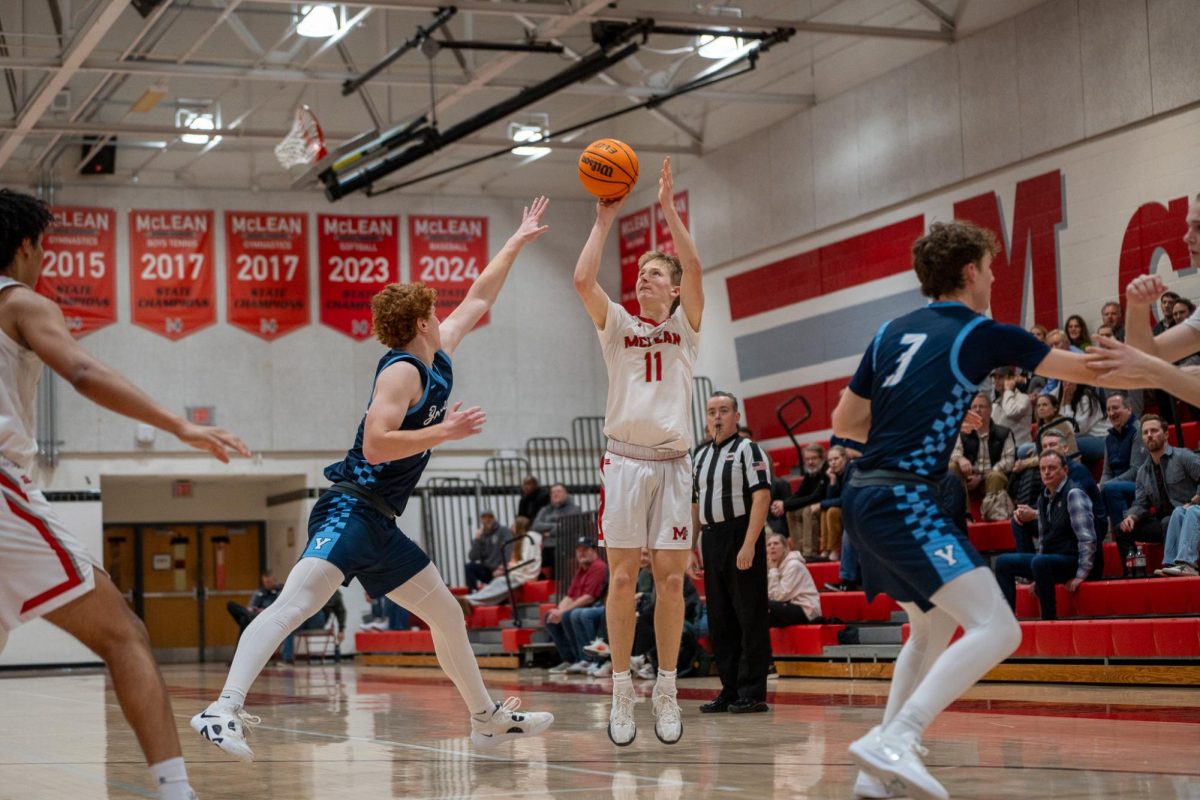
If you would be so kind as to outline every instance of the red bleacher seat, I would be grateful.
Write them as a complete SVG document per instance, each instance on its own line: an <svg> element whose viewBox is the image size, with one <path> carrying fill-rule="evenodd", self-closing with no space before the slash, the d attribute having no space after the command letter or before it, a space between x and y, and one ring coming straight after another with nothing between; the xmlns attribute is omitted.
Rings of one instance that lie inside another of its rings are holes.
<svg viewBox="0 0 1200 800"><path fill-rule="evenodd" d="M808 562L807 567L818 589L821 590L825 583L832 583L836 584L840 581L839 572L840 562Z"/></svg>
<svg viewBox="0 0 1200 800"><path fill-rule="evenodd" d="M1036 642L1034 634L1034 627L1035 623L1030 621L1023 621L1019 623L1022 631L1022 639L1016 650L1012 654L1013 657L1031 657L1036 655Z"/></svg>
<svg viewBox="0 0 1200 800"><path fill-rule="evenodd" d="M863 620L867 606L865 593L860 591L846 592L826 593L821 595L821 601L822 615L827 618L837 617L842 620L849 621Z"/></svg>
<svg viewBox="0 0 1200 800"><path fill-rule="evenodd" d="M1161 657L1195 657L1200 651L1200 618L1185 618L1181 619L1154 619L1154 638L1157 655Z"/></svg>
<svg viewBox="0 0 1200 800"><path fill-rule="evenodd" d="M501 641L503 650L508 653L519 653L522 646L530 643L534 630L530 628L506 628L501 631Z"/></svg>
<svg viewBox="0 0 1200 800"><path fill-rule="evenodd" d="M868 621L889 621L893 612L901 610L899 606L892 598L884 594L879 594L871 601L865 603L864 612L862 619Z"/></svg>
<svg viewBox="0 0 1200 800"><path fill-rule="evenodd" d="M1184 422L1181 426L1183 430L1185 447L1189 449L1196 449L1200 443L1200 423L1196 422ZM1175 425L1168 426L1168 442L1173 446L1179 446Z"/></svg>
<svg viewBox="0 0 1200 800"><path fill-rule="evenodd" d="M1122 657L1142 657L1153 656L1157 654L1154 636L1155 619L1118 619L1112 621L1112 655Z"/></svg>
<svg viewBox="0 0 1200 800"><path fill-rule="evenodd" d="M512 618L512 610L510 605L496 605L488 606L475 606L469 620L468 628L497 627L501 620L506 620Z"/></svg>
<svg viewBox="0 0 1200 800"><path fill-rule="evenodd" d="M459 596L464 596L470 593L471 590L467 587L463 586L450 586L449 589L452 595Z"/></svg>
<svg viewBox="0 0 1200 800"><path fill-rule="evenodd" d="M1007 552L1015 549L1010 522L1006 521L976 522L968 523L968 538L979 552Z"/></svg>
<svg viewBox="0 0 1200 800"><path fill-rule="evenodd" d="M845 625L795 625L779 628L774 626L770 631L773 655L819 655L824 647L838 644L837 634L844 629Z"/></svg>
<svg viewBox="0 0 1200 800"><path fill-rule="evenodd" d="M547 613L557 607L557 603L551 602L546 602L539 604L539 620L543 620Z"/></svg>
<svg viewBox="0 0 1200 800"><path fill-rule="evenodd" d="M515 592L517 601L525 603L540 602L547 600L553 596L555 589L554 582L549 580L540 580L536 581L529 581L518 588Z"/></svg>
<svg viewBox="0 0 1200 800"><path fill-rule="evenodd" d="M1112 620L1082 620L1071 623L1074 654L1083 657L1107 657L1112 655Z"/></svg>
<svg viewBox="0 0 1200 800"><path fill-rule="evenodd" d="M794 467L799 463L799 457L795 447L789 446L787 447L779 448L768 451L768 455L776 465L778 463L778 470L776 474L785 475Z"/></svg>
<svg viewBox="0 0 1200 800"><path fill-rule="evenodd" d="M1060 621L1041 621L1033 623L1033 631L1037 656L1065 657L1075 655L1073 636L1073 623Z"/></svg>
<svg viewBox="0 0 1200 800"><path fill-rule="evenodd" d="M1114 542L1103 543L1104 563L1104 577L1120 577L1123 573L1123 563L1120 557L1117 546ZM1147 558L1147 575L1162 567L1162 553L1163 545L1159 543L1140 543Z"/></svg>

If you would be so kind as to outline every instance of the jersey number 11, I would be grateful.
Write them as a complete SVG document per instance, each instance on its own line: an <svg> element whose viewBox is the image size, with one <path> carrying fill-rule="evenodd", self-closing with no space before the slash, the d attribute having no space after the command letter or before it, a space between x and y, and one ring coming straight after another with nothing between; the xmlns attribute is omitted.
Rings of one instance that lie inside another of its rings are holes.
<svg viewBox="0 0 1200 800"><path fill-rule="evenodd" d="M662 382L662 365L661 352L645 352L645 382Z"/></svg>

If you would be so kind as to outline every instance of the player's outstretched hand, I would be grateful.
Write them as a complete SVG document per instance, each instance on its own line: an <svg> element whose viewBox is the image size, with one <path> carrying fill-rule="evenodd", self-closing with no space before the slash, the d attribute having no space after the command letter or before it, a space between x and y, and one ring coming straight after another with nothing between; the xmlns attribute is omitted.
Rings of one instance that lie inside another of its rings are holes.
<svg viewBox="0 0 1200 800"><path fill-rule="evenodd" d="M597 202L596 211L598 221L607 222L611 222L616 219L629 195L627 193L618 198L599 199Z"/></svg>
<svg viewBox="0 0 1200 800"><path fill-rule="evenodd" d="M1115 388L1142 388L1154 385L1160 360L1129 345L1107 336L1095 336L1093 345L1087 348L1085 359L1088 367L1099 374L1093 384Z"/></svg>
<svg viewBox="0 0 1200 800"><path fill-rule="evenodd" d="M447 412L441 424L447 435L447 441L460 440L476 434L480 433L486 421L486 414L479 406L471 407L465 410L460 410L463 402L459 401Z"/></svg>
<svg viewBox="0 0 1200 800"><path fill-rule="evenodd" d="M664 211L674 210L674 188L673 177L670 162L670 157L665 157L660 173L658 199Z"/></svg>
<svg viewBox="0 0 1200 800"><path fill-rule="evenodd" d="M522 222L513 236L523 244L527 244L537 239L549 230L549 226L541 225L541 220L548 206L548 199L544 196L538 196L533 201L531 205L523 209Z"/></svg>
<svg viewBox="0 0 1200 800"><path fill-rule="evenodd" d="M223 463L230 463L229 450L248 458L252 453L239 437L221 428L209 426L203 426L188 422L177 435L180 440L197 449L207 451Z"/></svg>
<svg viewBox="0 0 1200 800"><path fill-rule="evenodd" d="M1131 302L1145 304L1152 304L1167 290L1161 276L1148 274L1139 276L1129 283L1126 290L1126 298Z"/></svg>

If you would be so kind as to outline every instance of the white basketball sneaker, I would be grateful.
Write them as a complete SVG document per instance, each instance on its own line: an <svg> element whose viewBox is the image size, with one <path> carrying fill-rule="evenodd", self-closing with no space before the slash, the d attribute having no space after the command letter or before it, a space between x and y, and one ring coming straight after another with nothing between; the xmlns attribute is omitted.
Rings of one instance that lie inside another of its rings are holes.
<svg viewBox="0 0 1200 800"><path fill-rule="evenodd" d="M636 736L636 725L633 715L633 707L638 698L630 682L627 689L623 690L614 683L612 704L607 732L610 739L617 746L626 746L632 743Z"/></svg>
<svg viewBox="0 0 1200 800"><path fill-rule="evenodd" d="M656 684L653 694L653 713L655 717L655 734L660 741L665 744L676 744L682 736L682 719L681 712L675 693L660 692Z"/></svg>
<svg viewBox="0 0 1200 800"><path fill-rule="evenodd" d="M909 795L917 800L949 800L949 793L927 770L921 758L928 752L915 737L890 735L883 732L881 726L876 726L868 734L852 743L849 748L850 757L858 766L886 783L895 778L902 783Z"/></svg>
<svg viewBox="0 0 1200 800"><path fill-rule="evenodd" d="M895 781L887 785L870 773L859 770L853 789L854 797L866 800L885 800L892 798L902 797L903 793Z"/></svg>
<svg viewBox="0 0 1200 800"><path fill-rule="evenodd" d="M541 733L553 723L555 716L546 712L517 712L521 702L518 697L510 697L502 704L497 703L495 709L485 721L472 716L471 742L478 747L492 747L516 739Z"/></svg>
<svg viewBox="0 0 1200 800"><path fill-rule="evenodd" d="M192 728L206 739L227 753L243 761L249 762L253 760L253 753L246 741L246 726L260 724L261 718L249 714L242 708L231 708L222 704L218 701L211 704L203 711L194 716L190 722Z"/></svg>

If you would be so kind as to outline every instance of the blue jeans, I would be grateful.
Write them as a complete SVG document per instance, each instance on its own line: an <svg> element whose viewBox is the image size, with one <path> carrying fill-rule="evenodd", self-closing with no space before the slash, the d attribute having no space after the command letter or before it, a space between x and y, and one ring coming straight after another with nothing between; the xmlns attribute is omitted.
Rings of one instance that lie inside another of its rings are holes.
<svg viewBox="0 0 1200 800"><path fill-rule="evenodd" d="M1200 506L1192 506L1187 508L1178 507L1173 510L1165 539L1162 563L1166 566L1181 562L1196 566L1200 547Z"/></svg>
<svg viewBox="0 0 1200 800"><path fill-rule="evenodd" d="M549 611L543 621L547 632L555 645L558 653L563 662L575 663L584 659L582 647L590 643L592 639L581 640L576 638L576 623L571 618L580 612L586 612L592 610L588 608L570 609L562 615L562 620L557 623L553 623L548 620ZM599 616L595 616L597 622L593 623L591 630L594 638L595 626L598 622ZM604 609L600 609L602 615Z"/></svg>
<svg viewBox="0 0 1200 800"><path fill-rule="evenodd" d="M1010 524L1015 545L1016 553L1033 554L1037 551L1034 542L1038 535L1038 524L1036 520L1025 523L1018 523L1011 519Z"/></svg>
<svg viewBox="0 0 1200 800"><path fill-rule="evenodd" d="M301 624L297 630L318 630L324 628L326 621L324 611L319 611ZM285 639L283 643L282 657L284 661L289 662L293 660L294 654L294 634L289 634Z"/></svg>
<svg viewBox="0 0 1200 800"><path fill-rule="evenodd" d="M861 584L861 570L858 556L849 536L843 536L839 568L839 577L842 583L857 585Z"/></svg>
<svg viewBox="0 0 1200 800"><path fill-rule="evenodd" d="M1132 481L1121 481L1111 480L1104 483L1101 488L1110 527L1114 528L1119 526L1124 517L1127 510L1134 500L1137 485Z"/></svg>
<svg viewBox="0 0 1200 800"><path fill-rule="evenodd" d="M1020 576L1033 579L1041 607L1042 619L1047 620L1057 619L1056 598L1056 584L1069 582L1076 574L1079 560L1073 556L1050 554L1008 553L997 557L995 564L996 579L1010 607L1015 610L1015 577Z"/></svg>
<svg viewBox="0 0 1200 800"><path fill-rule="evenodd" d="M584 608L574 609L565 616L570 627L572 638L576 642L580 655L578 661L587 657L582 648L591 643L596 637L599 626L605 615L605 607L601 605Z"/></svg>

